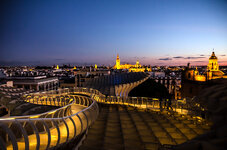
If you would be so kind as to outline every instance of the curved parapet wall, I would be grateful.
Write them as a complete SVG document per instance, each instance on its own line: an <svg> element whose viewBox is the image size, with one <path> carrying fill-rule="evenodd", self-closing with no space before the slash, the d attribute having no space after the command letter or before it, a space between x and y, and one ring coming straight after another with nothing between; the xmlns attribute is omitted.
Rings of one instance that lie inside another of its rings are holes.
<svg viewBox="0 0 227 150"><path fill-rule="evenodd" d="M60 108L40 114L27 116L21 116L5 118L0 118L0 149L4 150L5 149L43 149L56 148L70 142L83 135L88 128L96 119L99 113L99 109L96 101L89 97L71 94L64 92L58 91L54 94L47 93L41 94L26 95L24 99L25 101L36 104L57 106L61 106Z"/></svg>
<svg viewBox="0 0 227 150"><path fill-rule="evenodd" d="M134 84L132 85L137 86L137 84L143 81L147 78L148 74L147 74L143 72L132 72L128 73L124 73L108 75L102 76L88 80L86 84L85 83L85 87L93 88L98 90L104 94L108 96L115 96L113 95L120 96L127 96L127 94L129 90L129 84ZM123 91L119 90L122 89ZM122 87L124 88L121 88Z"/></svg>
<svg viewBox="0 0 227 150"><path fill-rule="evenodd" d="M129 92L134 88L136 87L148 79L150 77L146 77L138 81L130 83L123 84L117 85L115 85L115 94L116 96L127 97Z"/></svg>

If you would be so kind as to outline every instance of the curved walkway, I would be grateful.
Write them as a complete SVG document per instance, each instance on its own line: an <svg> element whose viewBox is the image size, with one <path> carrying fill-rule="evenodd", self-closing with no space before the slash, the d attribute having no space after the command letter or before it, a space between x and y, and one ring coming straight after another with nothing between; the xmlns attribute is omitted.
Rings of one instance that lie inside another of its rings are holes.
<svg viewBox="0 0 227 150"><path fill-rule="evenodd" d="M75 88L73 89L66 89L55 91L51 91L44 93L31 94L24 97L24 101L36 104L47 105L60 106L60 108L40 114L27 116L22 116L6 118L0 118L0 148L4 150L7 146L7 149L45 149L63 147L68 143L74 141L78 137L83 135L97 118L99 113L99 108L96 102L107 104L102 110L107 107L109 113L102 112L98 119L88 132L88 137L93 134L91 133L94 126L101 128L93 131L95 132L93 144L95 140L95 136L106 139L104 141L100 140L97 140L97 144L103 142L104 145L110 145L103 149L111 149L112 145L118 143L120 149L129 149L133 147L140 149L155 149L167 145L169 146L178 144L190 139L202 133L208 129L206 121L200 117L193 117L193 115L197 115L198 111L192 110L184 103L176 102L172 104L173 108L173 112L180 112L183 114L173 113L170 114L168 111L159 112L161 105L157 98L143 98L121 97L109 96L107 97L97 90L85 88ZM90 149L89 145L93 142L86 142L90 138L87 138L81 149ZM99 122L100 116L104 121ZM101 129L103 134L97 132ZM108 105L110 104L119 104L117 105ZM183 115L184 113L189 115ZM201 131L199 129L201 125Z"/></svg>
<svg viewBox="0 0 227 150"><path fill-rule="evenodd" d="M5 149L45 149L61 147L70 142L75 140L77 137L81 136L86 132L89 127L96 119L99 113L99 109L96 101L91 98L85 96L75 95L70 96L63 94L54 95L45 93L45 97L43 94L39 94L27 95L24 100L31 103L37 104L48 105L61 106L60 108L40 114L35 115L23 116L18 116L6 118L0 118L0 149L4 150Z"/></svg>
<svg viewBox="0 0 227 150"><path fill-rule="evenodd" d="M98 119L94 123L89 130L86 138L79 150L142 150L147 149L152 150L156 150L167 147L170 149L175 145L180 144L189 140L209 130L209 126L205 124L195 124L195 120L186 116L177 114L177 113L170 115L167 111L159 112L150 110L140 109L136 109L135 107L122 105L110 104L103 104L100 108L100 113Z"/></svg>

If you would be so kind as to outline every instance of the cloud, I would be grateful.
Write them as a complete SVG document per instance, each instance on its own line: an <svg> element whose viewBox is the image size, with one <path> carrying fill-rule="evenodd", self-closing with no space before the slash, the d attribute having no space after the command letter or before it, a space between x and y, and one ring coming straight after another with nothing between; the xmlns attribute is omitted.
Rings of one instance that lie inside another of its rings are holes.
<svg viewBox="0 0 227 150"><path fill-rule="evenodd" d="M135 64L135 62L130 61L126 62L128 61L122 61L121 64Z"/></svg>
<svg viewBox="0 0 227 150"><path fill-rule="evenodd" d="M180 56L171 57L174 59L197 59L206 58L205 55L201 55L197 57L190 56L186 57Z"/></svg>
<svg viewBox="0 0 227 150"><path fill-rule="evenodd" d="M131 58L136 59L140 59L138 60L142 59L146 59L148 57L142 56L144 57L138 57L136 56Z"/></svg>
<svg viewBox="0 0 227 150"><path fill-rule="evenodd" d="M172 60L172 59L168 57L166 58L159 58L159 60L168 61L168 60Z"/></svg>
<svg viewBox="0 0 227 150"><path fill-rule="evenodd" d="M195 62L207 62L205 61L192 61Z"/></svg>
<svg viewBox="0 0 227 150"><path fill-rule="evenodd" d="M205 58L207 57L186 57L183 59L198 59Z"/></svg>
<svg viewBox="0 0 227 150"><path fill-rule="evenodd" d="M222 56L227 56L225 55L219 55Z"/></svg>
<svg viewBox="0 0 227 150"><path fill-rule="evenodd" d="M181 56L175 56L177 57L172 57L176 59L183 58L185 57Z"/></svg>

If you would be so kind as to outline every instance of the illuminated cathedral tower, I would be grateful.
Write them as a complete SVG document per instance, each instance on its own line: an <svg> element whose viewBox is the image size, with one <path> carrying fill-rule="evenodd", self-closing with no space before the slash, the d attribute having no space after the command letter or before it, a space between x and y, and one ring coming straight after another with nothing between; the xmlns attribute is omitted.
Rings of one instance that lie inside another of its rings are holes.
<svg viewBox="0 0 227 150"><path fill-rule="evenodd" d="M140 62L139 64L139 60L137 60L135 66L137 68L141 67Z"/></svg>
<svg viewBox="0 0 227 150"><path fill-rule="evenodd" d="M224 73L220 70L219 69L218 61L217 57L216 57L214 52L212 52L212 54L209 59L209 62L207 68L207 78L208 80L220 78L227 78L226 74L225 76Z"/></svg>
<svg viewBox="0 0 227 150"><path fill-rule="evenodd" d="M218 61L217 57L216 57L214 52L212 52L212 54L210 58L209 57L209 62L207 67L208 71L219 71L219 68Z"/></svg>
<svg viewBox="0 0 227 150"><path fill-rule="evenodd" d="M116 69L121 69L120 61L119 54L117 54L116 65Z"/></svg>

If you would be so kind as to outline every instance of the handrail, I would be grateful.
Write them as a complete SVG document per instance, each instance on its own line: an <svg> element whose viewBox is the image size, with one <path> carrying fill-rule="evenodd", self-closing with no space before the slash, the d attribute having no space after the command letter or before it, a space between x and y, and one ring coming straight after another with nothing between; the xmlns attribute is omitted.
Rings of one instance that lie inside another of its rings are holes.
<svg viewBox="0 0 227 150"><path fill-rule="evenodd" d="M100 103L113 104L117 104L128 105L142 108L155 110L160 111L158 110L166 109L177 112L181 114L186 114L190 115L195 118L196 115L196 121L202 122L201 121L203 117L204 119L203 113L204 115L204 108L199 105L192 105L183 101L176 100L172 100L170 105L168 102L164 100L160 101L159 98L145 97L130 97L110 96L106 96L99 91L95 89L89 88L80 88L76 87L78 88L68 89L62 89L61 88L60 93L64 94L67 93L75 93L82 94L93 97L96 101ZM56 94L52 91L48 92L53 94Z"/></svg>
<svg viewBox="0 0 227 150"><path fill-rule="evenodd" d="M31 149L37 148L44 149L58 147L65 143L72 141L86 131L89 127L96 119L98 115L99 111L97 102L101 103L110 104L118 104L131 106L159 111L168 107L165 101L161 101L157 98L139 97L128 97L106 96L97 90L89 88L77 88L69 89L60 89L56 91L50 91L43 93L35 93L24 95L23 100L31 103L38 104L48 105L61 106L60 108L43 113L35 115L20 116L16 116L5 118L0 118L0 143L2 142L4 144L0 144L0 149L6 149L1 145L6 145L8 149L8 147ZM177 102L179 101L173 101L171 105L172 109L171 111L175 111L184 114L186 113L192 116L202 114L197 110L202 110L202 108L195 110L191 110L187 103ZM53 98L59 98L56 102ZM79 111L76 107L80 107ZM19 122L22 125L18 125ZM47 139L45 140L39 140L41 139Z"/></svg>
<svg viewBox="0 0 227 150"><path fill-rule="evenodd" d="M1 118L0 127L0 144L0 149L12 148L25 149L27 148L32 149L44 149L49 148L58 147L67 142L73 141L76 138L85 132L89 127L96 119L99 113L99 109L97 103L94 99L87 97L75 95L72 97L74 101L68 101L63 107L50 111L41 114L24 116L16 116L5 118ZM67 102L68 97L61 98L61 102ZM48 102L53 102L53 99L48 98ZM27 94L24 100L28 100L27 97L31 96ZM18 123L22 125L22 128L19 128ZM55 105L57 103L50 103L51 105ZM30 97L30 102L32 102L32 97ZM6 145L6 147L1 147L1 145ZM41 100L36 98L37 102ZM80 105L80 109L76 108ZM69 111L71 115L67 115Z"/></svg>
<svg viewBox="0 0 227 150"><path fill-rule="evenodd" d="M192 114L193 116L196 115L198 116L203 110L204 112L204 108L199 105L194 105L193 107L196 109L192 109L192 108L191 104L187 103L183 101L177 100L172 100L170 105L168 107L169 98L168 101L164 100L160 101L159 98L149 97L131 97L111 96L106 96L97 90L89 88L73 88L73 91L70 92L72 92L80 94L84 94L89 96L92 94L95 100L101 103L112 104L117 104L130 105L143 108L150 109L160 109L161 105L164 109L171 106L172 107L172 111L175 111L182 114ZM155 105L152 104L152 107L150 103L155 103ZM94 92L91 93L91 90L92 91Z"/></svg>
<svg viewBox="0 0 227 150"><path fill-rule="evenodd" d="M10 120L17 119L32 118L37 118L37 114L33 114L35 115L30 115L16 116L12 116L5 118L0 118L0 121L3 121L9 119ZM38 115L42 116L43 115L47 115L55 112L66 108L70 106L74 103L74 99L73 101L66 105L62 107L52 110L42 113L38 114Z"/></svg>

